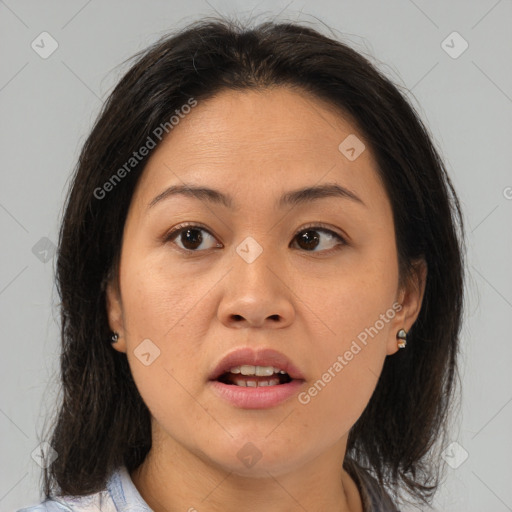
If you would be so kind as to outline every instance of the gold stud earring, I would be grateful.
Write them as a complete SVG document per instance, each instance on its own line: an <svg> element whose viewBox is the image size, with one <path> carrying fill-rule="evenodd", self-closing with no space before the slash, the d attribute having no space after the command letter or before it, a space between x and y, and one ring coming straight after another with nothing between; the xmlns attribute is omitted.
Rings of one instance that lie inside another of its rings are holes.
<svg viewBox="0 0 512 512"><path fill-rule="evenodd" d="M399 341L398 342L398 348L401 349L406 347L407 341L407 333L404 329L400 329L397 334L396 336Z"/></svg>

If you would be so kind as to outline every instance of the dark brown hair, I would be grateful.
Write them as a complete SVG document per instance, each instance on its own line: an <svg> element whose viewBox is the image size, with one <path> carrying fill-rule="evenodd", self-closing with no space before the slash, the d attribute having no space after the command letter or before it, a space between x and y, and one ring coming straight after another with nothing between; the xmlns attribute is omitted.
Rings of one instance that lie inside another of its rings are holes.
<svg viewBox="0 0 512 512"><path fill-rule="evenodd" d="M457 197L441 160L423 123L403 94L370 61L347 45L299 23L265 22L253 28L228 19L203 19L164 37L132 58L136 59L106 101L81 152L69 192L59 238L56 280L61 301L61 362L62 399L48 441L59 456L44 471L44 492L47 498L59 494L83 495L101 490L112 469L124 463L130 472L142 463L151 446L150 414L134 383L126 356L111 348L105 298L105 282L117 273L125 219L135 187L148 157L141 159L102 199L96 194L164 122L192 98L199 103L224 90L264 89L281 86L290 87L324 101L353 120L373 150L380 175L392 205L401 278L408 275L414 261L423 257L428 267L425 295L419 316L409 334L407 349L387 358L372 398L349 434L345 464L358 464L396 495L405 490L415 500L428 503L440 482L440 460L436 448L443 447L458 380L457 359L463 295L463 221Z"/></svg>

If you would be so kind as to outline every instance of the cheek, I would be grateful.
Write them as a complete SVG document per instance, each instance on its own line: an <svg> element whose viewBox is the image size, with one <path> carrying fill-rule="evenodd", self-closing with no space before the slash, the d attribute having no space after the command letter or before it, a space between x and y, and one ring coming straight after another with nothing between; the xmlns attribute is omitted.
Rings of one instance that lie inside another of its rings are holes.
<svg viewBox="0 0 512 512"><path fill-rule="evenodd" d="M206 322L208 316L204 308L208 301L207 291L216 283L214 276L194 274L181 274L167 262L162 263L159 259L150 257L137 259L128 257L121 269L121 275L124 317L130 335L135 339L154 338L162 343L166 340L183 340L184 344L187 332L192 333L197 337L204 329L202 322Z"/></svg>
<svg viewBox="0 0 512 512"><path fill-rule="evenodd" d="M315 350L319 349L323 357L319 357L325 368L333 361L333 357L348 350L355 339L361 342L372 340L356 359L370 363L372 357L380 357L379 345L384 350L383 341L389 333L390 325L395 313L392 307L396 297L398 277L397 266L393 251L389 250L387 256L378 258L371 255L354 252L344 260L342 265L326 279L321 282L313 280L301 282L298 295L302 296L310 311L307 315L310 328L309 336L314 342ZM375 253L383 254L384 250Z"/></svg>
<svg viewBox="0 0 512 512"><path fill-rule="evenodd" d="M318 313L320 328L311 331L310 335L314 348L313 373L309 388L299 398L300 406L309 411L308 416L312 428L333 428L333 435L346 433L362 414L375 389L386 355L386 344L396 312L393 308L398 276L392 253L390 258L356 263L346 273L340 272L328 287L307 290L303 289L302 293L309 293L308 305Z"/></svg>
<svg viewBox="0 0 512 512"><path fill-rule="evenodd" d="M386 340L389 330L389 324L383 322L379 317L381 311L385 312L389 307L380 307L379 301L367 301L363 307L351 299L351 295L338 294L340 307L330 309L330 324L336 332L314 342L314 368L308 386L298 398L298 403L308 421L308 426L315 430L324 432L327 438L333 439L346 434L362 414L375 389L386 355Z"/></svg>
<svg viewBox="0 0 512 512"><path fill-rule="evenodd" d="M124 322L128 346L127 355L134 379L141 394L150 409L165 402L173 407L178 407L190 397L185 390L194 392L193 385L197 386L197 375L203 376L205 368L200 368L199 352L201 340L205 339L208 322L207 305L208 301L207 292L213 285L213 281L206 278L192 280L184 276L177 276L163 265L153 264L147 260L143 264L127 259L121 269Z"/></svg>

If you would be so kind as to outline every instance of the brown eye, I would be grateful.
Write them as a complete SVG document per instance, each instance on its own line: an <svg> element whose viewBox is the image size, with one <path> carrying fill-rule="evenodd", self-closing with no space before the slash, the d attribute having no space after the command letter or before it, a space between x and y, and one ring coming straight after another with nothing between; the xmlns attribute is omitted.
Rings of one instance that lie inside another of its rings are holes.
<svg viewBox="0 0 512 512"><path fill-rule="evenodd" d="M189 225L185 226L180 226L174 230L166 237L166 241L170 241L175 244L181 249L188 251L198 252L201 250L206 250L215 247L220 247L221 244L211 242L215 242L217 240L207 230L197 225ZM202 246L203 242L207 244L210 241L210 247L203 247L199 249Z"/></svg>
<svg viewBox="0 0 512 512"><path fill-rule="evenodd" d="M190 250L194 250L198 248L201 244L203 240L202 233L201 235L201 230L193 228L188 228L183 230L179 233L179 237L181 242L186 249Z"/></svg>
<svg viewBox="0 0 512 512"><path fill-rule="evenodd" d="M333 249L337 246L346 244L345 240L338 234L330 230L313 226L302 230L296 235L297 244L300 248L310 252L315 252L328 251ZM320 232L327 236L321 237ZM317 251L317 247L321 246L324 245ZM322 238L327 239L327 242L323 241ZM327 243L328 247L324 247Z"/></svg>
<svg viewBox="0 0 512 512"><path fill-rule="evenodd" d="M198 252L222 246L209 231L199 225L181 225L177 227L165 237L165 242L169 241L178 246L181 250L191 252ZM311 226L303 229L295 235L294 240L300 249L310 252L329 252L338 248L346 244L345 240L339 235L331 230L317 226Z"/></svg>
<svg viewBox="0 0 512 512"><path fill-rule="evenodd" d="M320 238L317 233L313 230L308 230L303 232L298 236L297 240L300 247L307 250L311 250L315 248L319 244Z"/></svg>

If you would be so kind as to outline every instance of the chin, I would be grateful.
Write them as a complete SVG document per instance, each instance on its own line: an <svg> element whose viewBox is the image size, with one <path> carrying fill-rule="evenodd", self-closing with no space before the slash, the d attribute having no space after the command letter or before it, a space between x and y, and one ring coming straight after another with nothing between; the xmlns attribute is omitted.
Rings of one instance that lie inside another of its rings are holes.
<svg viewBox="0 0 512 512"><path fill-rule="evenodd" d="M216 445L221 449L213 454L208 449L203 452L213 463L224 471L243 477L258 478L269 478L269 474L276 477L290 472L307 462L307 455L299 452L305 448L302 442L293 447L289 445L289 439L269 441L269 437L265 438L268 432L260 437L247 435L242 439L235 440L230 438L227 443ZM291 454L296 455L291 458Z"/></svg>

